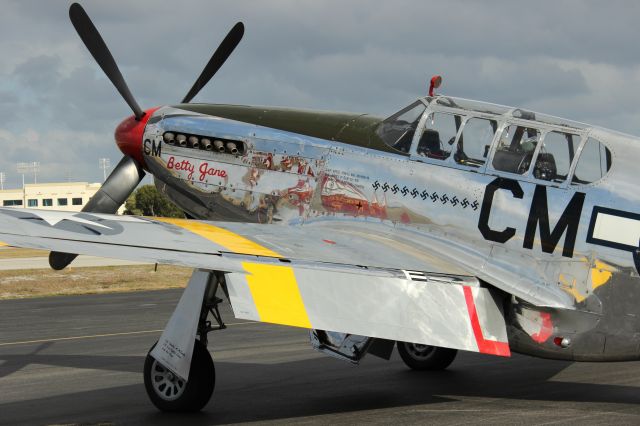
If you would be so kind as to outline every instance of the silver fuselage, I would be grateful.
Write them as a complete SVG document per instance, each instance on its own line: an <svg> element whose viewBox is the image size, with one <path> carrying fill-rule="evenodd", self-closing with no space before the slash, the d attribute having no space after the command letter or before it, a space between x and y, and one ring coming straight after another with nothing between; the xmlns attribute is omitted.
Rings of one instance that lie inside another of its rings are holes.
<svg viewBox="0 0 640 426"><path fill-rule="evenodd" d="M600 140L611 152L611 168L604 178L590 184L555 183L536 179L532 173L516 174L492 170L491 161L497 140L492 143L485 166L472 168L455 162L452 156L445 161L418 156L415 152L395 153L170 107L163 107L155 112L144 133L144 159L146 168L155 176L156 186L193 218L306 226L322 221L357 222L359 226L384 226L410 238L427 253L437 252L443 263L434 262L434 272L469 273L502 291L511 349L543 357L582 360L627 360L640 358L640 282L635 261L640 235L640 197L635 187L637 169L635 158L640 158L640 140L587 125L572 126L570 131L579 136L576 158L589 136ZM162 138L167 131L241 145L237 154L165 143ZM509 125L524 123L545 132L568 128L566 122L541 119L532 123L507 114L490 117L497 122L496 136ZM488 116L481 111L440 105L428 100L415 139L432 111L453 112L467 119ZM555 341L554 336L566 338L565 342Z"/></svg>

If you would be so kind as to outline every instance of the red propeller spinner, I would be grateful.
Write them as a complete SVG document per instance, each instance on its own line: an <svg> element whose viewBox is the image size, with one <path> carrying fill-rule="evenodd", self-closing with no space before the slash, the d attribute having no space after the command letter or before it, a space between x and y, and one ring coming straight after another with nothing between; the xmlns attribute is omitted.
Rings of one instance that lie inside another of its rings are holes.
<svg viewBox="0 0 640 426"><path fill-rule="evenodd" d="M115 140L118 147L123 154L136 160L139 164L144 166L143 153L143 135L148 120L151 116L159 107L155 107L144 111L144 115L137 120L134 114L123 120L117 127L115 131Z"/></svg>

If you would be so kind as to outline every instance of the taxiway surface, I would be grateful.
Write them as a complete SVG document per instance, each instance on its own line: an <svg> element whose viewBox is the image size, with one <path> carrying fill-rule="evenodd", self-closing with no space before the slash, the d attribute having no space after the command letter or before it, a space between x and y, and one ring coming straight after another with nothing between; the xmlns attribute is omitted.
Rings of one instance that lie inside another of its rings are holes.
<svg viewBox="0 0 640 426"><path fill-rule="evenodd" d="M462 353L447 372L418 373L407 370L395 353L390 362L371 357L366 357L359 367L315 353L309 347L306 330L237 321L225 307L223 313L230 327L210 335L211 349L216 364L217 382L213 398L201 414L167 414L157 412L146 397L141 372L147 350L154 343L179 298L180 290L0 301L0 424L182 424L216 424L249 422L327 424L377 423L500 424L640 424L640 362L585 364L543 360L517 355L510 359Z"/></svg>
<svg viewBox="0 0 640 426"><path fill-rule="evenodd" d="M16 258L0 259L0 270L14 270L37 269L50 269L48 257L30 257L26 258ZM91 267L114 266L140 265L146 263L107 258L79 255L74 262L74 267Z"/></svg>

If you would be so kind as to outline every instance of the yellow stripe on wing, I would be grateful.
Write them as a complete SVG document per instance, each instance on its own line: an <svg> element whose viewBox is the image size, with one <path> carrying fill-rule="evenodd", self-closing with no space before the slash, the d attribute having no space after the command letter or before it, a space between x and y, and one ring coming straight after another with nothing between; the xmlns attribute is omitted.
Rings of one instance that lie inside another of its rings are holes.
<svg viewBox="0 0 640 426"><path fill-rule="evenodd" d="M207 239L235 253L272 257L282 257L281 255L246 238L225 229L208 224L192 220L168 218L154 218L154 220L172 224L180 227Z"/></svg>
<svg viewBox="0 0 640 426"><path fill-rule="evenodd" d="M241 263L247 272L246 279L254 301L260 320L264 322L307 328L312 328L292 267L268 264L263 264L248 262Z"/></svg>
<svg viewBox="0 0 640 426"><path fill-rule="evenodd" d="M260 321L284 325L308 328L312 328L298 286L292 267L251 262L242 262L243 267L247 273L246 278ZM153 218L159 221L175 225L207 239L235 253L272 257L282 257L281 255L246 238L230 231L210 224L190 220L167 218Z"/></svg>

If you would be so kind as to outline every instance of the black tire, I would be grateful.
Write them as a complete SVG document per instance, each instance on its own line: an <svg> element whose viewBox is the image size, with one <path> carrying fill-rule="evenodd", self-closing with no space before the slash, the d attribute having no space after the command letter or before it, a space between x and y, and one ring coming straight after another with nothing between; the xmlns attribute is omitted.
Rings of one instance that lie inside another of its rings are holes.
<svg viewBox="0 0 640 426"><path fill-rule="evenodd" d="M207 404L213 392L215 385L215 370L212 358L205 345L196 339L189 375L187 383L174 376L151 356L147 354L144 367L144 381L147 394L154 405L162 411L199 411Z"/></svg>
<svg viewBox="0 0 640 426"><path fill-rule="evenodd" d="M397 348L400 356L406 365L412 369L417 370L441 370L445 369L452 363L456 356L458 351L454 349L403 342L397 341Z"/></svg>

